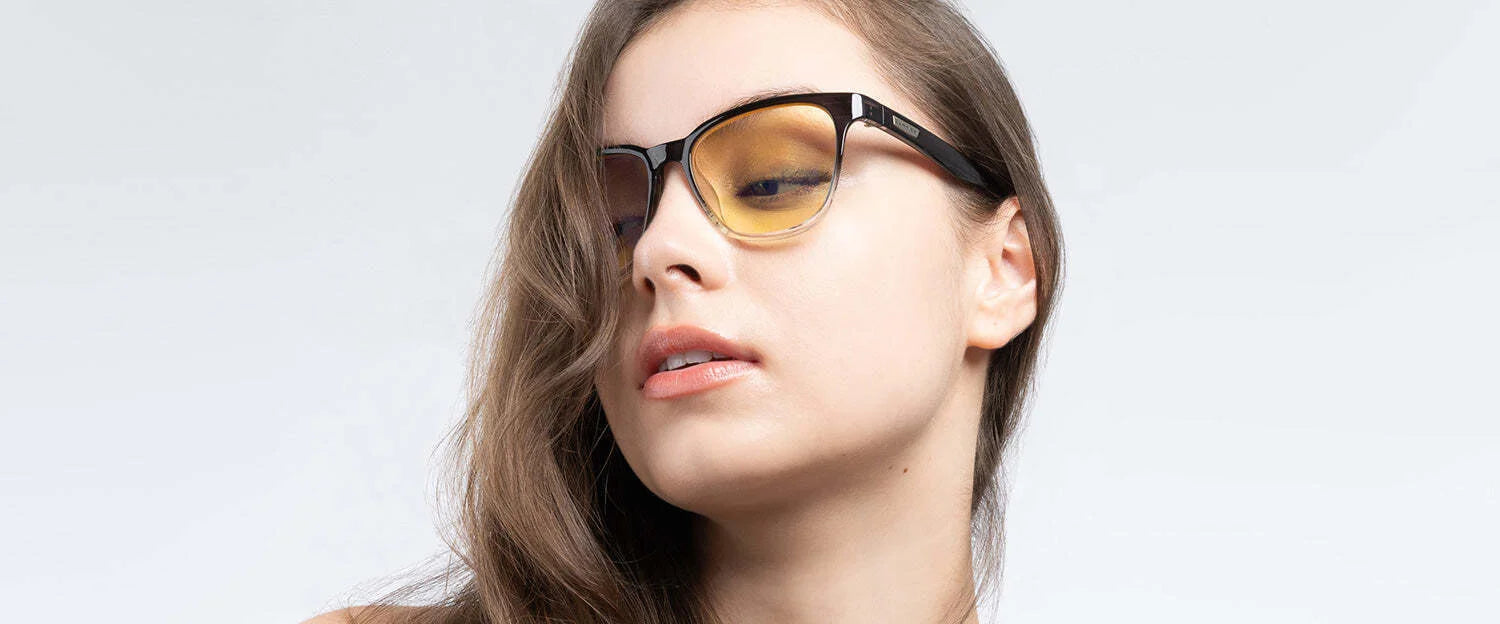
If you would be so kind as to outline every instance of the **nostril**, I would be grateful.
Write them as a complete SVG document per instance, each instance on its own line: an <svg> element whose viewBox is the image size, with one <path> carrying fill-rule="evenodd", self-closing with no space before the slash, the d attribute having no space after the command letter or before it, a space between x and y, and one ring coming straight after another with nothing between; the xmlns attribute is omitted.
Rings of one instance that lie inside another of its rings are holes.
<svg viewBox="0 0 1500 624"><path fill-rule="evenodd" d="M702 281L696 269L686 264L674 265L674 268L680 268L685 273L694 281Z"/></svg>

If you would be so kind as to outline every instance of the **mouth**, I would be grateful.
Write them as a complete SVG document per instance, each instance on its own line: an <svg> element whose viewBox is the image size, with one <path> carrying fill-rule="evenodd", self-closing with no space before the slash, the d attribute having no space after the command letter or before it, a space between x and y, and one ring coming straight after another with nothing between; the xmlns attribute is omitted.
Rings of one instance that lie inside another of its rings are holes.
<svg viewBox="0 0 1500 624"><path fill-rule="evenodd" d="M737 358L719 353L708 351L701 350L669 355L659 366L655 373L671 372L685 368L718 361L724 361L737 360Z"/></svg>
<svg viewBox="0 0 1500 624"><path fill-rule="evenodd" d="M657 372L649 376L642 386L642 394L649 399L670 399L700 393L727 385L754 372L759 367L753 362L729 358L686 364L679 368Z"/></svg>
<svg viewBox="0 0 1500 624"><path fill-rule="evenodd" d="M639 388L647 398L669 398L691 394L719 387L758 369L759 355L753 350L725 336L703 328L690 325L652 328L645 333L638 349L637 364L641 375Z"/></svg>

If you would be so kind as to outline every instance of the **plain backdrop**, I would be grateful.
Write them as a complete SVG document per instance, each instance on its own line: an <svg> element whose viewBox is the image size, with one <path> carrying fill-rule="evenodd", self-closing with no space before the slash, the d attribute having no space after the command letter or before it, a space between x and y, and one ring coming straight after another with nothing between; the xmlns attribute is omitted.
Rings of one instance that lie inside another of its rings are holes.
<svg viewBox="0 0 1500 624"><path fill-rule="evenodd" d="M300 622L361 586L440 552L433 449L460 414L470 328L520 169L537 136L588 2L189 1L4 0L0 7L0 598L6 622ZM967 9L1000 54L1029 114L1069 246L1066 285L1034 408L1016 456L1004 590L985 622L1497 622L1500 579L1500 406L1495 397L1500 216L1500 2L1303 2L974 2Z"/></svg>

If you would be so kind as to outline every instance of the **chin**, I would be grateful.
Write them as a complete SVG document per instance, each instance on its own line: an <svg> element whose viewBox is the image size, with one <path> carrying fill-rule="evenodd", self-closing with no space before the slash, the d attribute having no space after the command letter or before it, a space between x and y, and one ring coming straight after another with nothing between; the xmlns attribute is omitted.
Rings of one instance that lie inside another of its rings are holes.
<svg viewBox="0 0 1500 624"><path fill-rule="evenodd" d="M656 495L674 506L705 515L731 508L772 504L795 490L789 486L805 474L810 463L805 455L808 450L785 442L796 437L760 424L748 426L700 421L660 427L644 447L624 454L639 478Z"/></svg>

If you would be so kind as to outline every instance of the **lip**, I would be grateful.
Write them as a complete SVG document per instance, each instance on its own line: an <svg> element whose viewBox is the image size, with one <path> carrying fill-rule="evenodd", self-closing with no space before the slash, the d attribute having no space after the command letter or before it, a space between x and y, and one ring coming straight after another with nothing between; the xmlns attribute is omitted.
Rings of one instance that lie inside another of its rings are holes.
<svg viewBox="0 0 1500 624"><path fill-rule="evenodd" d="M760 359L759 354L752 349L718 333L693 325L678 325L652 328L645 333L638 348L636 361L638 368L637 387L644 390L649 382L654 386L660 386L662 381L674 381L672 396L705 389L730 381L734 378L723 373L749 371ZM694 350L710 351L734 358L734 360L703 363L683 369L661 373L656 371L669 355ZM694 383L681 383L692 379ZM696 371L694 375L685 375Z"/></svg>

